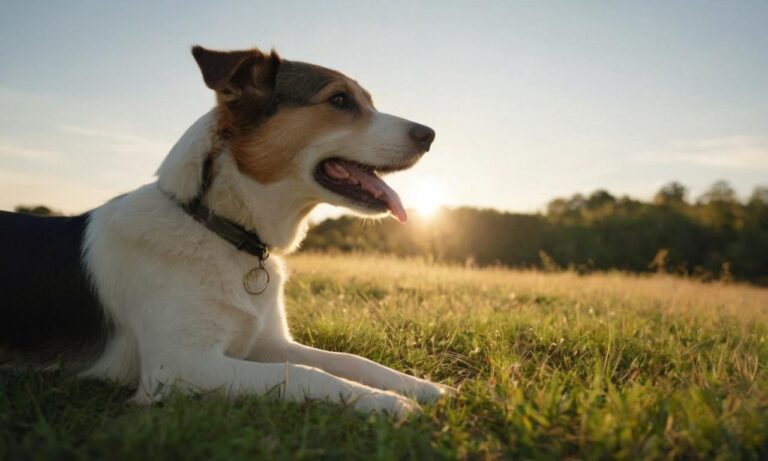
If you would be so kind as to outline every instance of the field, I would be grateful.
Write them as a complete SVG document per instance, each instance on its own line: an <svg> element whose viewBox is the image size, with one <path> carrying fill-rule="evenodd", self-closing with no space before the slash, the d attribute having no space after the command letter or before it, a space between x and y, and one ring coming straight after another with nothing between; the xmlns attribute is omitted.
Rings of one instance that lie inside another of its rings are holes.
<svg viewBox="0 0 768 461"><path fill-rule="evenodd" d="M106 383L73 380L53 374L32 375L9 371L0 374L0 459L417 459L768 459L768 290L739 285L706 284L665 276L639 277L615 273L588 275L465 268L383 257L300 255L288 259L293 275L286 289L291 327L297 340L317 347L360 354L397 369L458 387L459 395L423 408L423 413L403 421L359 414L349 408L318 402L297 405L253 396L229 404L216 395L187 397L179 395L148 409L126 403L132 390Z"/></svg>

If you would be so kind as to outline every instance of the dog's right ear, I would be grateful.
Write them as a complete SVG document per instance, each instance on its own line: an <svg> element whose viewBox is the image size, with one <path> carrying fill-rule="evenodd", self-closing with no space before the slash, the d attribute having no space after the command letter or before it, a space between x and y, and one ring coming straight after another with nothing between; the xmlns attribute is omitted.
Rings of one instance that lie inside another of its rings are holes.
<svg viewBox="0 0 768 461"><path fill-rule="evenodd" d="M193 46L192 53L202 73L205 84L216 92L218 98L224 102L232 102L247 96L252 102L267 102L271 96L275 83L276 76L281 60L274 50L268 56L257 49L224 52L206 49L200 46Z"/></svg>

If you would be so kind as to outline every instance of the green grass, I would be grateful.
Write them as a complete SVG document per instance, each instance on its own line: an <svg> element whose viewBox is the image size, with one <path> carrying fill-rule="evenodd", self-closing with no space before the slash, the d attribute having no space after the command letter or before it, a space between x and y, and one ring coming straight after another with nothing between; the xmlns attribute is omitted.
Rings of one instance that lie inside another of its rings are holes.
<svg viewBox="0 0 768 461"><path fill-rule="evenodd" d="M216 396L174 396L162 404L144 408L127 403L132 390L102 382L73 380L53 374L33 375L10 371L0 372L0 459L341 459L719 459L768 459L768 290L738 285L708 285L664 276L636 277L616 273L586 276L441 266L386 258L301 255L288 260L294 274L286 289L291 327L297 340L317 347L360 354L394 368L458 387L458 396L424 408L424 412L405 421L363 415L344 407L318 402L294 404L250 396L231 403Z"/></svg>

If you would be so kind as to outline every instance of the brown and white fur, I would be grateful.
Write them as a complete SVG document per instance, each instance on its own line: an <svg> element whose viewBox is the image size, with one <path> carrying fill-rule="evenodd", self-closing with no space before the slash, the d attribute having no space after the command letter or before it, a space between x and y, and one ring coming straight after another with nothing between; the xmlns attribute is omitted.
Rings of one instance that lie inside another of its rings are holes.
<svg viewBox="0 0 768 461"><path fill-rule="evenodd" d="M445 386L410 376L354 355L320 350L293 342L287 326L283 298L285 270L281 257L295 250L305 235L307 213L322 202L346 207L361 215L380 215L388 210L400 216L392 190L378 191L379 199L361 200L320 185L317 176L323 162L333 157L386 172L411 167L429 147L435 134L426 127L376 110L368 93L354 81L337 72L307 64L289 61L254 49L223 53L198 47L192 49L207 85L216 92L217 106L188 128L159 168L157 181L117 198L90 212L82 248L83 262L111 329L102 350L80 375L139 384L135 400L146 403L161 400L171 387L191 392L220 389L230 397L274 392L289 400L321 399L333 402L347 402L362 411L384 411L403 416L419 407L417 402L433 402L450 389ZM211 182L202 202L215 213L258 233L273 255L264 264L272 279L264 293L254 296L243 289L243 275L260 263L256 257L237 249L186 214L178 204L192 199L201 191L204 162L211 162Z"/></svg>

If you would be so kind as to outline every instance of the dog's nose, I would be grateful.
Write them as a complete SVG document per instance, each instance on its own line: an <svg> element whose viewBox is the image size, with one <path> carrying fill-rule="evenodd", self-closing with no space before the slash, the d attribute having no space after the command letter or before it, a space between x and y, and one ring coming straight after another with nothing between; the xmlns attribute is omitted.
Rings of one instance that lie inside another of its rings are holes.
<svg viewBox="0 0 768 461"><path fill-rule="evenodd" d="M414 142L420 147L427 151L428 151L432 143L435 138L435 131L428 127L423 125L418 124L414 124L409 130L409 135Z"/></svg>

